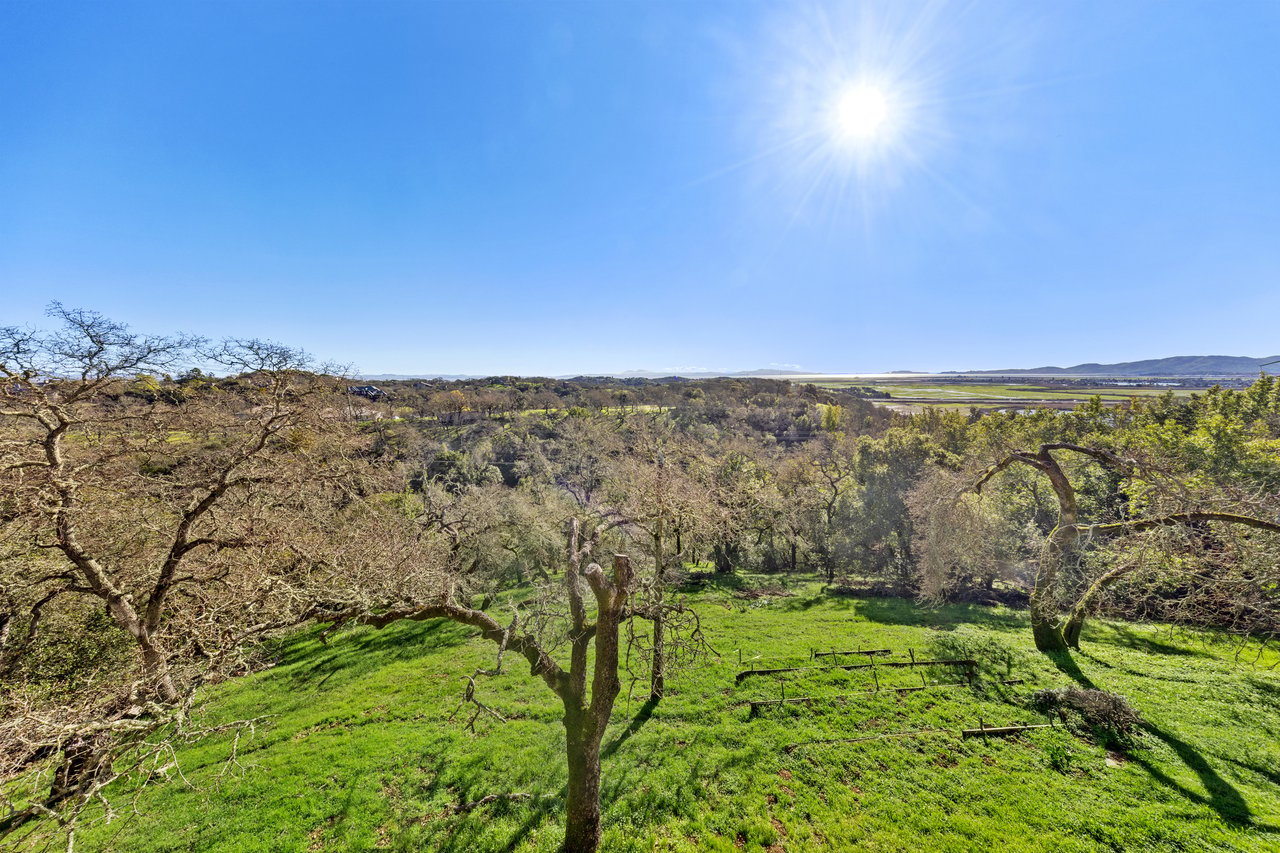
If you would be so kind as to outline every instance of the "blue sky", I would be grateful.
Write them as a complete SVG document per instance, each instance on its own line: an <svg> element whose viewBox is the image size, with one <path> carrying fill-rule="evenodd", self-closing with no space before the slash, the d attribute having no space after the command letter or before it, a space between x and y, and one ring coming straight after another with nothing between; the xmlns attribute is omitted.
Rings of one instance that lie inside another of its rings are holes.
<svg viewBox="0 0 1280 853"><path fill-rule="evenodd" d="M828 372L1031 366L1197 354L1269 355L1280 347L1280 4L1269 2L878 3L624 2L571 3L0 2L0 323L38 324L49 300L95 309L143 330L275 338L367 372L556 374L648 368L747 369L783 365ZM886 118L852 144L831 118L849 86L873 87Z"/></svg>

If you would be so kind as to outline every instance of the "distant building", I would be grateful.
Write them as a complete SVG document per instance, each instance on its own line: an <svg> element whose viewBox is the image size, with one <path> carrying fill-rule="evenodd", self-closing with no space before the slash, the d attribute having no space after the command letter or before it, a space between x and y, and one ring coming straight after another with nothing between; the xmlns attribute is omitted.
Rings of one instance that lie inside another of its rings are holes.
<svg viewBox="0 0 1280 853"><path fill-rule="evenodd" d="M358 386L348 386L348 392L365 398L371 400L378 400L388 395L385 392L373 385L360 385Z"/></svg>

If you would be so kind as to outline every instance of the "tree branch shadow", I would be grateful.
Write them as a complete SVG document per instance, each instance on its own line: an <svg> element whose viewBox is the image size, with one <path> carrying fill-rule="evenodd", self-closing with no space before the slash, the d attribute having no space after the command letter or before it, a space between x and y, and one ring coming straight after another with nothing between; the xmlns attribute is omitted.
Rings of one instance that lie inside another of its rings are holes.
<svg viewBox="0 0 1280 853"><path fill-rule="evenodd" d="M531 832L550 818L563 814L567 793L567 784L561 786L557 793L544 795L532 806L525 821L512 835L509 842L503 849L503 853L513 853L528 837ZM601 761L610 757L651 718L659 700L650 697L639 709L626 728L601 750ZM606 798L602 796L602 809L605 804ZM468 849L465 845L457 849L464 850ZM442 850L452 850L454 847L446 847Z"/></svg>
<svg viewBox="0 0 1280 853"><path fill-rule="evenodd" d="M1130 756L1131 760L1143 767L1151 777L1180 793L1183 797L1211 808L1227 823L1238 826L1242 825L1269 832L1280 831L1280 827L1256 822L1251 809L1235 787L1225 780L1192 745L1148 721L1142 727L1144 731L1168 745L1188 767L1195 772L1207 793L1201 794L1188 788L1169 776L1144 757Z"/></svg>
<svg viewBox="0 0 1280 853"><path fill-rule="evenodd" d="M513 853L528 837L533 830L544 822L554 813L563 813L567 796L567 782L556 794L542 797L532 809L530 815L522 825L512 836L508 844L503 849L503 853ZM460 850L470 850L468 846L463 846Z"/></svg>
<svg viewBox="0 0 1280 853"><path fill-rule="evenodd" d="M1197 775L1206 793L1202 794L1192 790L1171 777L1147 758L1137 755L1129 755L1130 760L1142 767L1152 778L1173 789L1185 798L1210 808L1224 821L1234 826L1245 826L1268 832L1280 831L1280 827L1256 822L1251 810L1239 791L1220 775L1197 749L1186 741L1148 721L1142 724L1142 730L1169 746L1182 762ZM1053 652L1045 654L1060 671L1085 688L1100 689L1080 668L1070 652Z"/></svg>
<svg viewBox="0 0 1280 853"><path fill-rule="evenodd" d="M534 785L529 786L530 799L523 801L501 801L466 814L459 814L449 809L442 813L429 812L412 817L400 829L400 833L410 829L410 835L397 843L397 849L403 849L403 844L415 845L430 844L430 849L443 853L471 853L483 844L486 849L498 849L511 853L527 840L530 834L549 819L563 812L568 784L561 784L557 793L540 790ZM421 787L423 799L433 800L443 793L453 802L460 803L478 800L484 793L492 793L494 778L485 762L476 760L463 774L453 762L442 757L435 760L430 768L423 768L431 780ZM518 813L522 815L522 822L500 848L495 845L503 843L493 838L484 841L485 829L491 822ZM413 824L423 825L435 821L443 821L448 835L442 840L433 837L430 842L412 837L411 828Z"/></svg>
<svg viewBox="0 0 1280 853"><path fill-rule="evenodd" d="M601 758L606 759L610 757L632 736L639 731L650 718L658 704L659 699L651 697L641 706L626 728L601 750Z"/></svg>
<svg viewBox="0 0 1280 853"><path fill-rule="evenodd" d="M1088 689L1099 689L1095 683L1082 671L1071 653L1065 652L1046 652L1045 656L1062 672L1082 686Z"/></svg>

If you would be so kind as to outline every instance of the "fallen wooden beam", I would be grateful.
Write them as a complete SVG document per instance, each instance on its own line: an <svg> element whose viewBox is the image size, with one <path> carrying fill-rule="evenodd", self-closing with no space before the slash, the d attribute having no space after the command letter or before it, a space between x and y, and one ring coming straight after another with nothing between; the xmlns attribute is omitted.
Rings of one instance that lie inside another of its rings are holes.
<svg viewBox="0 0 1280 853"><path fill-rule="evenodd" d="M812 655L813 658L851 655L864 655L871 656L892 654L892 650L888 649L858 649L860 650L842 651L834 650L823 652L815 650Z"/></svg>
<svg viewBox="0 0 1280 853"><path fill-rule="evenodd" d="M759 708L763 707L786 704L807 704L817 701L833 701L885 692L907 693L936 688L959 687L970 686L970 681L924 684L920 686L904 687L870 687L864 691L842 694L835 694L824 696L808 696L761 700L749 700L743 703L737 703L739 708L744 703L752 708L748 717L753 718L758 715Z"/></svg>
<svg viewBox="0 0 1280 853"><path fill-rule="evenodd" d="M818 700L830 700L844 698L855 694L842 694L823 697L813 697L809 696L767 700L750 700L747 704L753 707L784 704L799 703L806 703Z"/></svg>
<svg viewBox="0 0 1280 853"><path fill-rule="evenodd" d="M954 660L906 661L895 661L874 663L804 666L746 670L736 674L735 683L739 684L748 677L813 670L854 670L888 668L903 668L946 665L964 666L972 668L977 666L976 660L958 659Z"/></svg>

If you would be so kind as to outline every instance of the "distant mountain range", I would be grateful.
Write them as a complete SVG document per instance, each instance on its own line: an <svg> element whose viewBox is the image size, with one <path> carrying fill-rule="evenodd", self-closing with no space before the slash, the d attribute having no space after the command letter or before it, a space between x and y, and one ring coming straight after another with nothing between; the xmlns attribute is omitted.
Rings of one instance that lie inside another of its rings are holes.
<svg viewBox="0 0 1280 853"><path fill-rule="evenodd" d="M1050 366L1037 368L972 371L948 371L948 373L962 373L968 375L1042 375L1131 377L1204 377L1249 376L1258 374L1266 363L1280 361L1280 354L1267 357L1255 358L1232 356L1181 356L1110 364L1088 363L1065 368ZM1271 367L1272 372L1280 367L1280 363Z"/></svg>
<svg viewBox="0 0 1280 853"><path fill-rule="evenodd" d="M1280 355L1257 358L1230 356L1182 356L1107 364L1088 363L1067 367L1048 366L1033 368L1013 368L994 370L944 371L941 375L1007 375L1138 377L1228 377L1257 375L1268 362L1280 362ZM632 378L657 379L671 377L698 379L722 377L769 377L847 375L854 376L859 374L832 374L772 368L741 371L683 370L654 371L650 370L632 370L610 373L591 373L556 376L560 379L613 377L621 379ZM423 374L368 374L357 377L364 381L412 380L460 380L484 378L492 374ZM1280 373L1279 363L1266 368L1270 372ZM915 372L899 370L891 373L910 374Z"/></svg>

